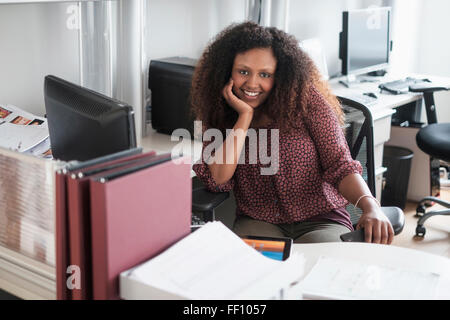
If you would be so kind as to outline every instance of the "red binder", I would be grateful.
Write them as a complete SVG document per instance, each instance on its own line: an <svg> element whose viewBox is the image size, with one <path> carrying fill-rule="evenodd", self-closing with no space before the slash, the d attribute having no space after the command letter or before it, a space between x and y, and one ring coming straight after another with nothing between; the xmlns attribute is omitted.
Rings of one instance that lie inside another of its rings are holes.
<svg viewBox="0 0 450 320"><path fill-rule="evenodd" d="M55 202L56 200L55 208L56 212L55 221L56 261L56 273L57 299L62 300L71 299L71 295L66 284L66 271L69 264L69 243L68 236L69 238L67 211L67 194L66 183L67 175L60 169L55 175Z"/></svg>
<svg viewBox="0 0 450 320"><path fill-rule="evenodd" d="M79 300L92 299L92 267L90 209L89 179L107 173L111 173L121 169L134 166L140 163L146 163L156 155L154 151L146 153L134 155L101 163L76 170L72 170L70 175L67 179L68 207L69 234L70 244L70 264L80 267L80 288L73 288L71 291L73 300Z"/></svg>
<svg viewBox="0 0 450 320"><path fill-rule="evenodd" d="M69 290L67 284L67 278L71 275L67 273L68 266L72 264L70 260L70 229L68 212L69 208L69 195L67 191L68 187L68 181L72 172L82 172L94 168L98 168L103 166L110 162L115 162L126 161L120 159L126 157L141 157L140 153L143 151L140 147L135 149L127 150L87 161L75 163L69 163L63 168L57 171L55 175L55 227L56 255L56 279L57 299L61 300L72 299L73 290Z"/></svg>
<svg viewBox="0 0 450 320"><path fill-rule="evenodd" d="M119 299L118 277L120 273L156 255L183 237L190 233L191 213L191 196L192 188L190 174L190 164L182 164L171 161L159 162L149 166L137 166L133 169L111 175L105 175L101 178L91 179L90 185L91 199L91 216L92 238L94 299Z"/></svg>

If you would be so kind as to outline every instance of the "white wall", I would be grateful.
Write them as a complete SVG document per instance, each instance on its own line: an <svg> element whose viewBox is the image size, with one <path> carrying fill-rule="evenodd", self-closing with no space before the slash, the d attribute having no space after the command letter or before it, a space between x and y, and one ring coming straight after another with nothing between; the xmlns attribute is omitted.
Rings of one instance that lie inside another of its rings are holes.
<svg viewBox="0 0 450 320"><path fill-rule="evenodd" d="M425 74L429 74L450 77L450 15L450 1L446 0L424 0L422 4L421 13L417 25L419 26L418 39L418 43L417 72ZM440 92L435 94L435 99L438 118L438 122L450 122L450 91L445 92Z"/></svg>
<svg viewBox="0 0 450 320"><path fill-rule="evenodd" d="M397 1L399 0L393 2L393 24L391 29L393 34L393 50L391 56L391 72L400 73L417 72L417 68L419 43L419 35L420 25L416 22L419 21L423 4L423 0Z"/></svg>
<svg viewBox="0 0 450 320"><path fill-rule="evenodd" d="M419 41L418 52L419 56L418 63L418 72L424 72L431 73L442 76L450 77L450 15L450 1L446 0L423 0L421 11L417 25L419 26Z"/></svg>
<svg viewBox="0 0 450 320"><path fill-rule="evenodd" d="M391 64L393 71L406 73L411 72L427 75L435 75L439 76L450 77L450 42L448 33L450 29L450 21L448 14L450 11L450 1L446 0L411 0L407 1L395 0L393 7L394 23L393 27L394 41L394 47ZM438 122L450 122L450 92L440 92L435 94L435 99L437 110ZM426 121L426 114L422 111L422 121Z"/></svg>
<svg viewBox="0 0 450 320"><path fill-rule="evenodd" d="M147 5L145 35L145 52L147 63L147 68L145 72L145 78L148 79L148 68L150 60L176 56L180 56L198 59L201 55L204 49L212 38L225 27L234 22L241 22L245 20L246 0L188 0L147 0ZM150 104L151 96L150 90L146 86L146 104Z"/></svg>
<svg viewBox="0 0 450 320"><path fill-rule="evenodd" d="M319 38L326 57L329 76L334 76L341 72L341 61L339 58L339 34L342 30L342 11L353 9L366 8L372 5L383 6L383 1L377 0L305 0L291 0L290 4L289 23L288 32L294 35L300 41L310 38Z"/></svg>
<svg viewBox="0 0 450 320"><path fill-rule="evenodd" d="M173 56L184 56L194 58L199 58L208 41L221 30L232 22L240 22L244 20L246 4L245 0L188 0L149 0L147 4L147 43L146 47L147 55L150 59L155 59Z"/></svg>
<svg viewBox="0 0 450 320"><path fill-rule="evenodd" d="M289 0L288 31L301 40L317 36L321 41L325 52L330 76L339 73L342 64L338 57L338 35L341 30L342 10L366 7L370 5L393 5L393 24L394 50L392 58L393 67L399 70L450 76L450 42L446 33L450 30L450 20L447 16L450 11L450 0ZM66 8L73 3L7 4L0 5L0 103L11 103L41 116L45 111L43 101L43 77L51 72L79 84L79 53L78 30L68 30L66 25L69 15ZM233 22L240 22L246 19L246 0L146 0L147 9L146 14L147 21L144 46L147 60L173 56L183 56L198 58L209 41L221 30ZM437 94L438 114L440 121L450 121L449 93Z"/></svg>
<svg viewBox="0 0 450 320"><path fill-rule="evenodd" d="M147 40L146 51L150 59L154 59L178 55L198 58L209 40L226 26L233 22L240 22L245 20L246 0L148 0L147 21ZM382 6L383 0L289 0L288 31L301 40L317 36L321 41L327 57L328 68L331 75L340 72L341 63L338 57L339 44L338 40L342 24L342 11L347 9L364 8L373 5ZM277 0L272 0L274 6Z"/></svg>
<svg viewBox="0 0 450 320"><path fill-rule="evenodd" d="M79 65L78 30L68 30L66 23L70 15L66 11L68 6L75 3L29 4L0 4L0 103L7 103L15 105L35 114L42 116L45 112L43 93L43 85L44 75L53 74L74 82L79 83Z"/></svg>

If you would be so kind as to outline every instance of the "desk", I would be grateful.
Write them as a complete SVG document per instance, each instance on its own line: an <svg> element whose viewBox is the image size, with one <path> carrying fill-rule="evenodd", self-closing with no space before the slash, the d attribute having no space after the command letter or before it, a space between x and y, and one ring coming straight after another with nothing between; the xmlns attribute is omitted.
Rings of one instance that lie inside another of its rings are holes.
<svg viewBox="0 0 450 320"><path fill-rule="evenodd" d="M334 94L344 96L349 93L353 93L374 92L378 97L377 101L369 107L373 114L374 120L381 114L383 114L383 110L396 108L422 99L422 94L418 93L408 93L396 95L385 91L381 92L378 86L381 83L402 79L408 76L420 79L428 79L437 84L441 84L445 86L450 86L450 78L446 77L440 77L427 75L415 74L401 75L389 74L389 75L381 78L376 82L365 82L357 83L348 88L338 82L343 78L336 78L329 81L331 87Z"/></svg>
<svg viewBox="0 0 450 320"><path fill-rule="evenodd" d="M374 92L378 98L375 103L369 106L374 120L374 160L376 180L376 193L377 199L381 202L382 173L386 170L382 167L383 151L384 144L390 140L391 136L391 117L396 111L397 106L398 107L416 103L419 113L422 107L422 94L418 93L410 93L395 95L386 91L380 92L378 84L404 78L408 76L420 79L426 78L437 84L445 86L450 86L450 78L416 74L403 75L395 74L390 74L381 78L376 82L364 82L352 84L349 89L339 82L342 78L331 79L329 82L334 94L344 97L354 93ZM429 194L423 193L413 199L418 201ZM424 170L425 177L421 176L419 181L427 178ZM415 145L415 138L412 144Z"/></svg>
<svg viewBox="0 0 450 320"><path fill-rule="evenodd" d="M346 259L370 265L389 267L418 272L435 273L439 274L442 280L438 288L439 292L436 298L441 299L450 299L450 259L444 257L415 250L393 246L364 243L359 243L343 242L341 243L325 243L303 244L293 244L292 252L303 253L306 259L305 268L305 275L308 274L320 256L324 256L339 259Z"/></svg>

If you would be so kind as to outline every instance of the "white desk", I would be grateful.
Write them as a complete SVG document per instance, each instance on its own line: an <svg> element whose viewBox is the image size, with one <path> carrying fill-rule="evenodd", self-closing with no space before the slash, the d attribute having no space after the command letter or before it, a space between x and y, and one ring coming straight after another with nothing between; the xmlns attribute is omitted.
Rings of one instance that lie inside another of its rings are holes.
<svg viewBox="0 0 450 320"><path fill-rule="evenodd" d="M422 99L422 94L418 93L392 94L386 91L380 92L378 85L382 83L405 78L407 76L419 79L428 79L437 85L450 86L450 77L442 77L417 74L400 75L394 74L389 74L386 76L381 78L376 82L367 82L355 83L349 88L338 82L343 78L336 78L329 81L329 82L334 94L345 96L349 93L357 93L372 92L376 94L378 98L376 102L368 108L373 112L374 121L384 114L384 110L396 108Z"/></svg>
<svg viewBox="0 0 450 320"><path fill-rule="evenodd" d="M378 84L404 78L408 76L420 79L428 79L437 85L450 86L450 78L416 74L401 75L397 74L388 74L387 76L377 79L377 82L364 82L352 84L350 88L348 88L339 82L342 78L333 79L329 82L334 94L341 96L348 96L354 93L360 94L366 92L374 92L378 97L375 103L369 106L374 120L374 162L376 178L375 182L377 199L381 202L382 180L382 173L386 170L382 166L384 144L389 142L391 138L391 117L396 111L396 107L404 106L416 102L420 102L422 98L422 94L418 93L392 94L386 91L380 91ZM420 199L431 194L425 192L418 198ZM427 180L425 170L420 178L423 179L423 174ZM413 138L413 145L415 145L415 139Z"/></svg>
<svg viewBox="0 0 450 320"><path fill-rule="evenodd" d="M346 259L364 264L385 267L391 267L410 271L432 273L436 273L440 275L442 279L439 288L438 299L450 299L450 259L445 257L427 253L411 249L393 246L364 243L341 242L339 243L293 244L292 253L296 252L303 253L306 259L305 271L305 275L309 273L320 256L324 256L339 259Z"/></svg>

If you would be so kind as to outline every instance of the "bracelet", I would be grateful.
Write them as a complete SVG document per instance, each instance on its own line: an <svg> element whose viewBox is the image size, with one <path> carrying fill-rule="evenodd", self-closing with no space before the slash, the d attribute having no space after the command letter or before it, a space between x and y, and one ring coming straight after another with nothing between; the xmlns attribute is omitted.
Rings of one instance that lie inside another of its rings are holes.
<svg viewBox="0 0 450 320"><path fill-rule="evenodd" d="M356 209L361 199L363 199L365 197L369 197L375 200L379 207L381 207L380 203L379 202L376 198L371 195L363 195L359 197L354 206Z"/></svg>

